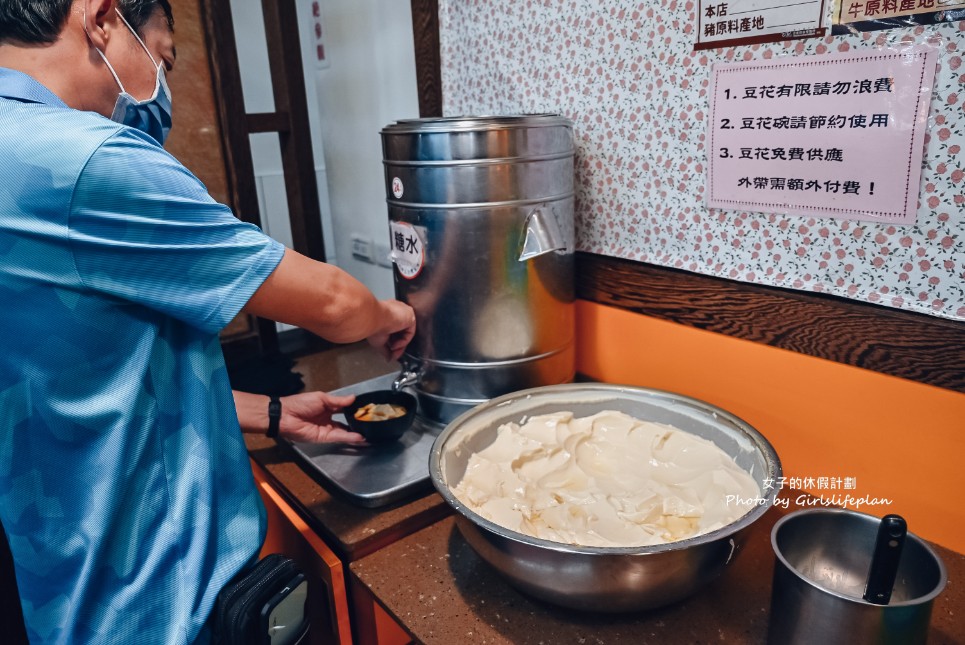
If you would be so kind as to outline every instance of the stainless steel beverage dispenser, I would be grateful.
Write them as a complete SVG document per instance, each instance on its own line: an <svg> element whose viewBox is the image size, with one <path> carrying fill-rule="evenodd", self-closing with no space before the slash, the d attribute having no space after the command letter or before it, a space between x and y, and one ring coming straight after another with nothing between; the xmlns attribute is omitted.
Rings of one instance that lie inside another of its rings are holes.
<svg viewBox="0 0 965 645"><path fill-rule="evenodd" d="M414 387L423 417L445 423L474 406L496 396L521 389L570 381L575 373L573 272L574 254L574 150L572 122L557 115L440 118L397 121L381 131L396 297L415 308L418 330L403 359L404 370L395 385Z"/></svg>

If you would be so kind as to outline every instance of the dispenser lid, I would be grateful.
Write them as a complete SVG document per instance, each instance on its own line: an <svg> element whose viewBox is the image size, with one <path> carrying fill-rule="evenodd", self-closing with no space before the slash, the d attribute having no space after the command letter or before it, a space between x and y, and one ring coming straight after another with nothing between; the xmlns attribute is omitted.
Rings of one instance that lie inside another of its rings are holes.
<svg viewBox="0 0 965 645"><path fill-rule="evenodd" d="M402 134L424 132L457 132L502 129L544 127L573 127L571 120L558 114L541 113L539 114L502 115L471 116L437 117L399 120L383 128L382 134Z"/></svg>

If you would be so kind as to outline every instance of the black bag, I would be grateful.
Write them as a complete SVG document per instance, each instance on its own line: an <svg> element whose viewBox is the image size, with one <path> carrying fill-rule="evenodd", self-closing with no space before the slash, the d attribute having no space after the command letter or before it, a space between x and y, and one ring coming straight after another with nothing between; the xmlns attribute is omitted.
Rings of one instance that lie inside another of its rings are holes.
<svg viewBox="0 0 965 645"><path fill-rule="evenodd" d="M307 580L294 561L280 554L271 554L261 560L249 570L240 574L221 590L217 598L215 609L214 642L218 645L293 645L301 641L308 632L309 622L305 609L307 596Z"/></svg>

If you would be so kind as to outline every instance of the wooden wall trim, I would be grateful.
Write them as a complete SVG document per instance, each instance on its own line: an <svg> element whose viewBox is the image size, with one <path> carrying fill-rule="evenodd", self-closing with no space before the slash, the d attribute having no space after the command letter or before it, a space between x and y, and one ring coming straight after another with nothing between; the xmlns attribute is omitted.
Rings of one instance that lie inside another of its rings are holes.
<svg viewBox="0 0 965 645"><path fill-rule="evenodd" d="M438 7L438 0L411 0L411 6L420 115L422 118L443 116L442 105L441 70Z"/></svg>
<svg viewBox="0 0 965 645"><path fill-rule="evenodd" d="M965 323L818 294L749 284L595 254L577 253L577 297L696 328L723 334L965 393Z"/></svg>

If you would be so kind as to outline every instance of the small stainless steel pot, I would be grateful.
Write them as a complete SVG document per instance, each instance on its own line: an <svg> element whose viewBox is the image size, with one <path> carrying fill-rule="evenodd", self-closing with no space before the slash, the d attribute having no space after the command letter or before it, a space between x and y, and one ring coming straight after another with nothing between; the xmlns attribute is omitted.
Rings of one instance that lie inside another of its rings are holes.
<svg viewBox="0 0 965 645"><path fill-rule="evenodd" d="M800 510L783 517L773 528L771 540L776 557L769 628L769 643L776 645L806 645L810 643L825 645L849 645L853 643L872 645L910 645L926 643L933 600L944 590L948 576L941 559L924 541L909 532L899 562L897 579L890 603L885 605L873 604L862 598L872 560L880 518L850 510L825 508Z"/></svg>

